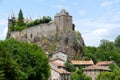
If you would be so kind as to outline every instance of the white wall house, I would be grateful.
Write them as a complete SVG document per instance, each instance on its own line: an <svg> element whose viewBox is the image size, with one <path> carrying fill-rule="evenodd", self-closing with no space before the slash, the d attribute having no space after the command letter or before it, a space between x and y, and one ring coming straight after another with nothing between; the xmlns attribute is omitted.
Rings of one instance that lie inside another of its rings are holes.
<svg viewBox="0 0 120 80"><path fill-rule="evenodd" d="M70 80L70 72L67 71L63 69L51 69L51 76L50 80Z"/></svg>
<svg viewBox="0 0 120 80"><path fill-rule="evenodd" d="M54 58L59 58L65 61L66 62L67 61L67 57L68 57L65 53L61 52L59 52L54 54L53 53L52 58L56 59Z"/></svg>

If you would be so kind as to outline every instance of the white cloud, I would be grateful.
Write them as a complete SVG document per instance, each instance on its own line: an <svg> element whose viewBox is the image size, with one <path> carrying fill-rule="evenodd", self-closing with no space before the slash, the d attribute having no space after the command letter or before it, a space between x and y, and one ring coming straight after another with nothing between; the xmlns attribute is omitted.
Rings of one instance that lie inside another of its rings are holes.
<svg viewBox="0 0 120 80"><path fill-rule="evenodd" d="M106 1L100 4L101 7L107 7L112 5L114 3L110 1Z"/></svg>
<svg viewBox="0 0 120 80"><path fill-rule="evenodd" d="M116 38L114 37L120 34L119 30L120 28L120 23L112 23L108 22L113 20L112 19L108 20L108 19L103 17L99 17L95 19L88 19L78 20L74 20L74 22L76 25L76 30L80 31L82 35L86 45L89 46L98 46L100 42L100 40L104 39L108 39L108 40L112 41ZM103 21L101 20L104 19Z"/></svg>

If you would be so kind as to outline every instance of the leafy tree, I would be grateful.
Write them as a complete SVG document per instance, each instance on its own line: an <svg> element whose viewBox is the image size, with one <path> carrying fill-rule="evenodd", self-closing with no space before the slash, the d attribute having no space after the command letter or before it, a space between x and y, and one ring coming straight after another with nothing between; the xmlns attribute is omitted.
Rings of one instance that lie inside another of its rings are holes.
<svg viewBox="0 0 120 80"><path fill-rule="evenodd" d="M51 17L47 16L43 16L42 20L44 24L45 23L48 23L52 20Z"/></svg>
<svg viewBox="0 0 120 80"><path fill-rule="evenodd" d="M66 70L70 72L74 72L75 70L75 68L72 63L68 60L67 60L65 64L66 68Z"/></svg>
<svg viewBox="0 0 120 80"><path fill-rule="evenodd" d="M18 41L11 39L7 39L9 40L1 41L0 42L0 62L1 60L0 65L0 74L4 75L2 76L0 76L0 78L5 78L5 80L47 80L49 78L50 74L50 67L48 63L49 62L48 59L45 54L43 50L36 45L31 45L27 43L22 42L18 42Z"/></svg>
<svg viewBox="0 0 120 80"><path fill-rule="evenodd" d="M120 36L119 34L115 40L115 45L120 48Z"/></svg>
<svg viewBox="0 0 120 80"><path fill-rule="evenodd" d="M93 79L89 76L87 76L83 73L82 69L78 69L73 73L71 75L71 80L91 80Z"/></svg>
<svg viewBox="0 0 120 80"><path fill-rule="evenodd" d="M97 76L96 80L120 80L120 69L118 68L117 68L112 72L102 72Z"/></svg>
<svg viewBox="0 0 120 80"><path fill-rule="evenodd" d="M112 72L101 72L96 79L97 80L114 80L114 76Z"/></svg>

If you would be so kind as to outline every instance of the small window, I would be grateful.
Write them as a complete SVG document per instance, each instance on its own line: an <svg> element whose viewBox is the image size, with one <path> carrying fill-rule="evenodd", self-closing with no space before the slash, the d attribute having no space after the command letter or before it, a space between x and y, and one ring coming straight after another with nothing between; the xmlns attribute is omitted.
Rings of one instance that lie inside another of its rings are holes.
<svg viewBox="0 0 120 80"><path fill-rule="evenodd" d="M33 37L31 33L31 39Z"/></svg>

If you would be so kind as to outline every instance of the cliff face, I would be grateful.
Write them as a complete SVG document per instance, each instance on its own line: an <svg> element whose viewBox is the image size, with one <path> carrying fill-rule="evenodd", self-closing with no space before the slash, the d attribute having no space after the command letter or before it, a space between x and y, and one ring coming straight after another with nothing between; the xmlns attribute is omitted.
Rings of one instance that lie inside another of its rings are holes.
<svg viewBox="0 0 120 80"><path fill-rule="evenodd" d="M83 38L81 36L80 32L77 32L69 28L63 29L65 30L59 31L57 30L57 26L52 24L43 24L39 25L29 28L26 29L21 31L14 31L10 33L9 38L14 38L20 41L28 41L29 43L36 44L41 47L47 52L51 54L52 53L58 52L61 51L66 53L67 55L68 53L69 58L72 58L76 56L80 56L82 55L81 51L82 53L82 48L84 44Z"/></svg>
<svg viewBox="0 0 120 80"><path fill-rule="evenodd" d="M31 43L36 43L37 45L41 47L47 52L51 54L52 53L58 52L61 51L66 53L70 59L74 58L76 56L82 56L82 47L84 46L84 42L82 37L80 33L81 32L77 32L67 28L68 29L66 29L62 31L56 31L56 34L49 36L46 37L38 35L39 36L35 36L34 41Z"/></svg>

